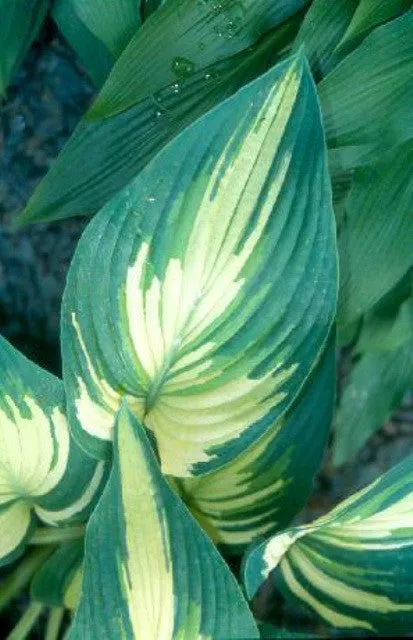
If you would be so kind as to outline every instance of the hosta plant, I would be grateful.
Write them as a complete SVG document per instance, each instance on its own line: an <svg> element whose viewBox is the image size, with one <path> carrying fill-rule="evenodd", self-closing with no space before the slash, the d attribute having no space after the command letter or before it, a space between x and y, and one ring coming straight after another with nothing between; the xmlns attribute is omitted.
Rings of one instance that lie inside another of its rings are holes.
<svg viewBox="0 0 413 640"><path fill-rule="evenodd" d="M316 0L303 15L304 2L190 2L186 0L141 3L138 19L125 0L114 13L102 11L101 2L55 2L53 14L86 64L90 50L106 51L88 71L104 87L24 213L25 220L52 219L80 213L95 214L78 245L69 272L62 307L61 342L64 378L59 381L22 357L3 339L0 344L0 562L11 567L0 587L0 608L4 608L28 586L30 602L10 638L27 638L37 621L47 637L161 640L292 637L279 619L262 625L249 602L273 584L292 606L304 605L325 635L412 633L413 599L410 580L413 558L412 457L310 525L294 521L307 500L328 439L335 397L336 311L339 285L333 196L340 231L340 258L345 275L361 262L373 210L392 196L404 221L408 189L399 174L410 145L403 98L409 65L405 61L413 14L400 1L372 16L369 2L325 4ZM341 338L351 309L363 317L397 282L389 273L388 281L362 301L351 274L342 280L338 319ZM389 155L384 154L377 123L394 100L401 123L388 137ZM357 207L369 221L361 226L345 264L344 244L358 226L351 213ZM321 45L315 34L327 24L330 38ZM372 51L376 53L377 77L368 73ZM366 99L377 118L363 119ZM393 267L403 277L408 260ZM388 85L398 80L397 102ZM367 258L363 277L373 268Z"/></svg>

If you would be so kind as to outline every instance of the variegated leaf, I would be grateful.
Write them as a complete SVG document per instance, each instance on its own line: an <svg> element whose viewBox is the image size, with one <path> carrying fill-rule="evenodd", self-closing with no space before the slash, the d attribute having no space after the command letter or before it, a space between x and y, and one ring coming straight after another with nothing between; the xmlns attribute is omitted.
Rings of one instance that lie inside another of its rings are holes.
<svg viewBox="0 0 413 640"><path fill-rule="evenodd" d="M128 638L151 640L237 638L259 638L257 628L237 583L212 543L195 521L162 475L144 430L124 405L119 413L117 423L113 470L101 499L89 522L86 537L84 577L80 603L68 639L109 640Z"/></svg>
<svg viewBox="0 0 413 640"><path fill-rule="evenodd" d="M179 484L183 496L193 513L216 543L225 545L229 551L240 551L255 538L278 531L288 525L305 503L311 490L314 475L319 468L327 439L332 417L335 392L335 341L331 340L316 370L306 384L301 396L287 414L274 423L265 436L234 461L222 469L198 478L183 479Z"/></svg>
<svg viewBox="0 0 413 640"><path fill-rule="evenodd" d="M48 524L56 525L84 519L89 513L104 479L105 465L86 456L71 437L65 415L63 386L61 382L26 359L0 336L0 564L10 561L19 553L32 528L34 513Z"/></svg>
<svg viewBox="0 0 413 640"><path fill-rule="evenodd" d="M81 241L70 270L63 306L63 366L69 413L77 440L96 458L109 454L115 415L125 395L133 411L155 435L164 473L182 477L211 472L228 463L269 430L294 401L324 347L335 312L337 282L335 236L322 128L315 89L305 61L299 56L271 70L187 129L156 157L133 182L94 218Z"/></svg>
<svg viewBox="0 0 413 640"><path fill-rule="evenodd" d="M326 622L345 633L363 632L368 634L401 635L409 634L413 627L413 456L409 456L401 463L334 509L331 513L305 526L292 528L260 544L247 555L244 570L244 578L248 594L251 598L270 574L285 596L301 603Z"/></svg>

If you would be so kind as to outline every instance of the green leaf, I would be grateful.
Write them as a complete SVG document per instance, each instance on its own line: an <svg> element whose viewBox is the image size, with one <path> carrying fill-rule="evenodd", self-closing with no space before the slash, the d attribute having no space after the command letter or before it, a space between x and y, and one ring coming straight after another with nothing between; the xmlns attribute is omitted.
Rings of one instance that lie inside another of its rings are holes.
<svg viewBox="0 0 413 640"><path fill-rule="evenodd" d="M327 439L332 417L335 392L335 341L331 340L317 367L294 406L268 430L267 434L234 461L217 471L198 478L182 480L181 485L183 495L192 512L217 544L224 544L229 551L241 551L258 536L273 533L287 526L305 503L311 491L313 478L319 468Z"/></svg>
<svg viewBox="0 0 413 640"><path fill-rule="evenodd" d="M113 65L141 24L139 0L94 0L54 0L52 12L53 18L69 43L77 53L93 81L97 86L101 86L108 75Z"/></svg>
<svg viewBox="0 0 413 640"><path fill-rule="evenodd" d="M277 67L216 108L168 145L136 179L94 218L78 246L69 274L63 305L62 338L64 378L69 414L76 438L90 454L99 457L110 455L114 418L125 395L133 411L155 435L164 472L181 478L214 471L232 460L265 433L292 404L323 350L335 313L337 279L334 223L323 135L315 89L306 63L299 57Z"/></svg>
<svg viewBox="0 0 413 640"><path fill-rule="evenodd" d="M413 136L413 113L411 107L411 79L413 71L413 9L398 18L376 29L330 73L323 79L318 88L330 154L330 164L333 172L341 172L377 160L386 151L405 142Z"/></svg>
<svg viewBox="0 0 413 640"><path fill-rule="evenodd" d="M78 597L80 593L81 582L78 580L82 570L83 554L83 540L66 543L60 546L46 561L43 565L36 573L31 583L31 598L41 603L50 607L67 607L68 596L71 610L75 608L70 600L70 594L76 584L78 588Z"/></svg>
<svg viewBox="0 0 413 640"><path fill-rule="evenodd" d="M105 467L85 455L71 437L65 415L63 386L61 382L26 359L0 337L0 565L9 562L21 552L33 528L33 509L44 522L56 525L84 519L89 513L105 478Z"/></svg>
<svg viewBox="0 0 413 640"><path fill-rule="evenodd" d="M413 291L400 305L395 308L391 306L385 307L380 306L365 317L360 335L356 347L357 353L366 353L374 351L388 351L396 349L402 346L407 342L413 342Z"/></svg>
<svg viewBox="0 0 413 640"><path fill-rule="evenodd" d="M307 56L313 72L317 77L326 75L336 64L338 60L335 50L351 21L360 0L334 0L334 2L326 2L326 0L314 0L310 6L295 41L294 48L297 52L301 46Z"/></svg>
<svg viewBox="0 0 413 640"><path fill-rule="evenodd" d="M48 0L0 0L0 97L5 97L8 84L27 52L38 33L46 13L48 5Z"/></svg>
<svg viewBox="0 0 413 640"><path fill-rule="evenodd" d="M319 638L320 636L313 634L305 632L306 633L301 632L293 631L282 628L275 627L267 623L259 624L260 636L261 638L279 640L285 640L289 639L293 640L297 639Z"/></svg>
<svg viewBox="0 0 413 640"><path fill-rule="evenodd" d="M370 436L381 427L400 403L404 395L413 385L413 340L400 348L386 352L369 353L363 356L355 366L351 373L349 381L345 388L337 415L336 422L333 463L339 465L355 455Z"/></svg>
<svg viewBox="0 0 413 640"><path fill-rule="evenodd" d="M80 603L68 639L135 638L145 640L196 638L258 638L258 631L237 583L212 543L197 524L163 477L143 429L124 405L120 412L117 422L113 469L106 488L98 505L89 522L86 538L84 578Z"/></svg>
<svg viewBox="0 0 413 640"><path fill-rule="evenodd" d="M292 528L256 546L247 556L244 567L244 578L248 596L252 598L261 584L270 576L284 596L303 605L318 617L344 634L364 633L374 637L378 634L389 635L409 635L413 626L413 584L411 578L413 567L413 455L342 503L327 515L305 526Z"/></svg>
<svg viewBox="0 0 413 640"><path fill-rule="evenodd" d="M339 45L340 48L347 48L364 37L369 32L378 25L396 17L411 8L412 4L412 0L360 0L358 6L346 31Z"/></svg>
<svg viewBox="0 0 413 640"><path fill-rule="evenodd" d="M342 325L349 324L367 311L402 278L413 263L412 241L413 235L413 179L411 168L413 161L413 139L386 156L383 160L375 165L358 170L355 174L352 188L346 203L347 220L343 226L339 241L341 277L340 283L339 320Z"/></svg>
<svg viewBox="0 0 413 640"><path fill-rule="evenodd" d="M154 95L161 89L179 81L183 78L218 61L234 55L256 43L258 39L277 26L307 4L307 0L208 0L176 0L167 2L156 11L133 37L86 117L92 119L107 118L127 109L148 95Z"/></svg>
<svg viewBox="0 0 413 640"><path fill-rule="evenodd" d="M277 59L280 51L296 32L298 19L294 19L278 29L252 49L197 72L182 80L176 88L176 82L153 95L146 95L132 107L126 111L113 117L91 122L83 118L56 161L33 195L20 218L20 222L56 219L85 214L90 215L94 214L123 187L172 139L185 127L207 111L235 93L239 88L270 68ZM116 64L113 73L118 73Z"/></svg>
<svg viewBox="0 0 413 640"><path fill-rule="evenodd" d="M149 16L152 13L167 1L168 0L141 0L140 5L141 3L141 14L143 18L143 20L146 20Z"/></svg>

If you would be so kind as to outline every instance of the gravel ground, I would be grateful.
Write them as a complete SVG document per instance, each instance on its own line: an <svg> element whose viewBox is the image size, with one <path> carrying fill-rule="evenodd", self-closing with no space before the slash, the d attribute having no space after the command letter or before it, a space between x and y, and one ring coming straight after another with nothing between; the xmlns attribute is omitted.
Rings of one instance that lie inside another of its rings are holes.
<svg viewBox="0 0 413 640"><path fill-rule="evenodd" d="M75 247L86 221L77 219L46 225L37 225L15 232L12 226L15 218L71 133L93 96L93 90L68 47L58 39L49 27L35 45L10 89L7 102L1 107L0 118L0 332L30 357L56 373L60 371L59 338L59 313L62 292L68 267ZM413 450L413 396L408 396L402 410L369 441L355 460L338 470L332 468L329 452L315 484L315 489L307 507L299 517L299 521L308 521L325 512L349 494L373 480ZM269 606L265 592L256 605L257 612L266 617L274 615L274 608ZM291 623L291 614L283 609L284 623Z"/></svg>

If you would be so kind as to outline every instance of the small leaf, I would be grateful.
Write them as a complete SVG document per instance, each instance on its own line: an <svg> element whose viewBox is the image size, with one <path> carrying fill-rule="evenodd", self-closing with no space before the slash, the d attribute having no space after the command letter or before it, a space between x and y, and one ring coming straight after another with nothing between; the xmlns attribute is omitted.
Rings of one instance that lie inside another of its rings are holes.
<svg viewBox="0 0 413 640"><path fill-rule="evenodd" d="M413 9L398 18L376 29L330 73L323 79L318 88L330 154L330 167L335 174L380 159L383 153L405 142L413 136L413 115L411 107L411 79L413 71L412 43L413 39Z"/></svg>
<svg viewBox="0 0 413 640"><path fill-rule="evenodd" d="M386 352L370 353L363 355L352 371L347 385L344 391L336 418L334 450L334 464L338 465L355 456L359 450L370 436L379 429L389 417L393 410L397 408L406 392L413 386L413 340L400 348Z"/></svg>
<svg viewBox="0 0 413 640"><path fill-rule="evenodd" d="M78 580L78 574L82 571L83 553L83 540L79 540L63 544L49 557L43 565L36 573L31 584L31 598L41 603L50 607L63 607L67 606L67 599L70 595L74 585ZM78 595L80 595L80 589L81 583L79 583L79 590ZM76 608L72 606L70 608Z"/></svg>
<svg viewBox="0 0 413 640"><path fill-rule="evenodd" d="M394 306L386 306L378 304L364 319L363 326L356 347L357 353L366 353L376 351L391 351L399 348L407 342L413 342L413 291L400 305Z"/></svg>
<svg viewBox="0 0 413 640"><path fill-rule="evenodd" d="M81 599L68 639L133 638L147 640L194 638L258 638L258 631L237 583L211 542L196 523L162 475L143 429L124 405L118 416L113 469L105 491L89 523L86 536L85 567Z"/></svg>
<svg viewBox="0 0 413 640"><path fill-rule="evenodd" d="M1 0L0 6L0 98L6 96L7 87L14 73L19 66L38 33L46 13L48 5L48 0Z"/></svg>
<svg viewBox="0 0 413 640"><path fill-rule="evenodd" d="M412 242L413 234L413 179L411 168L413 161L413 139L389 154L380 162L375 165L358 170L355 174L353 185L346 203L347 220L343 226L339 241L341 274L338 322L343 325L351 323L367 311L401 279L413 264Z"/></svg>
<svg viewBox="0 0 413 640"><path fill-rule="evenodd" d="M284 628L278 628L266 623L259 624L260 637L264 639L283 640L287 640L289 639L294 640L315 638L319 638L320 636L313 634L305 632L300 632L288 630Z"/></svg>
<svg viewBox="0 0 413 640"><path fill-rule="evenodd" d="M22 547L32 529L33 509L42 520L55 525L85 519L96 501L96 496L105 478L105 466L87 457L70 436L65 414L63 386L61 382L26 359L0 337L0 537L1 543L0 562L9 562L15 549L15 555Z"/></svg>
<svg viewBox="0 0 413 640"><path fill-rule="evenodd" d="M209 113L165 148L149 166L92 221L78 246L64 295L62 333L64 378L71 424L78 440L90 454L99 457L110 455L114 418L125 395L133 411L155 435L164 473L184 477L211 472L231 461L266 432L292 404L324 348L335 313L337 279L334 223L322 128L314 85L306 65L300 57L278 66Z"/></svg>
<svg viewBox="0 0 413 640"><path fill-rule="evenodd" d="M193 513L216 543L224 545L230 551L241 551L258 536L268 535L287 526L305 503L311 491L313 478L320 465L331 423L335 393L335 341L331 339L326 350L313 374L307 382L299 398L289 412L275 423L265 436L233 462L222 469L198 478L182 480L181 485L184 496Z"/></svg>
<svg viewBox="0 0 413 640"><path fill-rule="evenodd" d="M325 516L305 526L292 528L258 545L247 555L244 567L244 578L248 595L252 598L259 587L269 576L287 599L300 603L317 616L343 634L357 635L361 632L370 636L383 635L409 635L413 626L413 586L411 578L413 562L413 455L409 457L361 491L353 495Z"/></svg>
<svg viewBox="0 0 413 640"><path fill-rule="evenodd" d="M54 19L67 40L77 53L96 86L101 86L108 75L113 65L141 24L138 0L86 0L56 0L53 4L52 13Z"/></svg>

